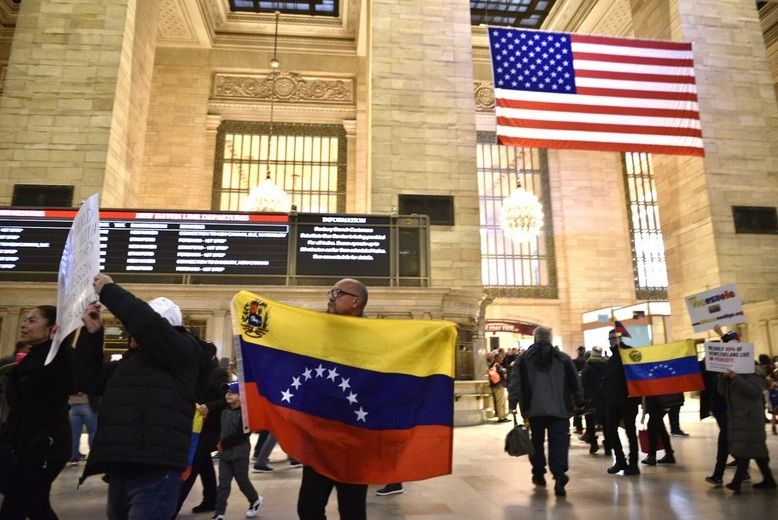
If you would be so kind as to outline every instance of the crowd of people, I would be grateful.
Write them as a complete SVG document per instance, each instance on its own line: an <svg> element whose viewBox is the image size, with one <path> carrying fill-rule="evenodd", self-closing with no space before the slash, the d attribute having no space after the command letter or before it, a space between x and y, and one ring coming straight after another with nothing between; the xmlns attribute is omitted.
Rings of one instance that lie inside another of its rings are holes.
<svg viewBox="0 0 778 520"><path fill-rule="evenodd" d="M517 413L517 407L530 430L534 450L530 457L533 485L546 487L547 464L555 482L554 491L557 496L565 496L568 481L568 451L571 437L570 420L579 439L589 444L589 454L599 453L598 431L602 431L604 454L612 460L606 472L612 475L636 476L641 474L639 463L650 466L676 463L671 436L689 436L680 428L679 413L684 403L683 392L639 398L630 396L620 351L633 348L622 341L620 331L613 329L609 332L610 355L605 355L601 347L595 346L589 351L579 346L576 358L572 358L552 345L551 328L539 327L534 330L534 343L524 351L496 349L487 354L488 376L497 422L504 422L508 413ZM766 442L765 421L769 422L775 436L778 411L778 360L761 355L753 373L739 374L732 371L722 373L705 371L704 359L700 364L706 386L701 394L700 419L713 415L719 427L718 447L713 473L704 480L717 487L722 487L726 464L737 467L734 477L725 487L739 494L743 482L750 479L748 471L749 460L754 459L762 475L762 481L754 484L753 489L776 490L776 482L770 469ZM642 408L641 424L647 419L643 450L638 436L638 416ZM717 329L722 341L738 340L737 334L732 331L726 334ZM664 416L669 415L670 433L665 427ZM621 428L627 440L627 449L622 445ZM647 455L639 461L639 452L644 451ZM548 437L548 458L544 448ZM727 464L730 455L735 459Z"/></svg>
<svg viewBox="0 0 778 520"><path fill-rule="evenodd" d="M57 331L55 307L44 305L33 308L24 318L13 355L0 359L0 375L5 376L0 435L0 519L57 518L49 499L52 484L67 463L78 465L83 458L80 435L86 427L89 451L80 481L98 474L107 482L107 517L111 519L175 519L198 476L203 483L203 498L192 512L212 512L214 520L223 520L233 479L248 502L245 517L256 517L264 501L249 479L250 455L249 434L244 432L238 386L230 372L218 364L215 346L195 336L184 327L180 308L164 296L144 302L102 273L92 283L99 300L90 304L82 315L83 329L65 339L49 364L45 363ZM567 494L571 416L580 418L573 425L593 456L599 452L598 431L604 433L603 450L612 459L607 474L640 475L637 421L640 405L648 419L646 456L641 462L647 465L676 463L670 435L685 435L676 419L683 400L682 393L639 399L629 396L620 351L628 348L615 329L609 332L610 356L602 348L580 349L575 360L552 345L552 329L538 326L532 344L525 352L496 350L487 355L487 372L498 423L519 409L532 434L531 482L545 488L548 465L557 497ZM720 428L714 471L706 480L721 487L728 456L734 456L735 475L725 487L737 493L748 478L749 459L754 459L763 477L754 489L775 490L766 444L764 402L770 404L772 431L775 435L778 406L778 365L763 356L753 374L714 373L703 370L706 385L701 397L701 417L714 416ZM296 510L302 520L321 520L333 489L337 494L341 519L365 520L367 485L336 481L304 465ZM367 287L356 279L344 278L327 291L327 313L361 317L368 299ZM128 347L120 360L106 361L103 348L102 306L110 310L128 331ZM276 442L271 432L264 431L256 447L254 471L269 472L268 457ZM389 483L376 492L380 495L402 493L402 483ZM196 417L203 419L199 436L192 435ZM618 429L622 427L629 443L625 452ZM218 452L218 482L213 466L213 452ZM671 415L671 433L665 429L664 415ZM737 339L733 333L721 334L722 341ZM291 458L290 467L302 466Z"/></svg>
<svg viewBox="0 0 778 520"><path fill-rule="evenodd" d="M81 450L81 432L87 428L89 450L79 483L96 474L108 483L106 512L109 519L169 520L176 517L198 475L203 483L203 500L192 512L213 512L213 520L223 520L233 479L249 503L244 516L255 517L264 502L249 480L250 449L249 434L244 432L238 386L227 370L218 366L215 346L196 337L184 327L181 309L164 296L145 303L104 274L98 274L92 283L100 301L91 302L83 313L81 330L65 339L49 364L45 363L57 331L56 307L44 305L33 308L24 318L14 353L0 361L3 379L0 439L0 520L58 518L50 503L51 485L68 462L75 466L85 457ZM366 485L334 481L306 465L303 470L297 510L301 519L322 519L331 491L336 488L341 517L355 520L366 519ZM341 279L327 293L327 313L360 317L367 302L367 289L358 279ZM105 361L102 306L119 319L129 335L128 348L119 360ZM276 441L265 431L265 441L257 444L258 453L269 453ZM211 455L218 451L218 485ZM269 471L266 458L254 465ZM203 420L201 428L195 428L197 415ZM292 459L291 467L302 466Z"/></svg>

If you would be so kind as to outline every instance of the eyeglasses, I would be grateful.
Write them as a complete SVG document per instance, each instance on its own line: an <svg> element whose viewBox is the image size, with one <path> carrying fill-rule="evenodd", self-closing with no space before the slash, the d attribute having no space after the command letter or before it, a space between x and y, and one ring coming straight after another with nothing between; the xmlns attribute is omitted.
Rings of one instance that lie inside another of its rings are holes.
<svg viewBox="0 0 778 520"><path fill-rule="evenodd" d="M355 294L345 291L339 288L332 288L327 291L327 295L330 300L334 300L338 298L342 295L347 295L359 298L359 296Z"/></svg>

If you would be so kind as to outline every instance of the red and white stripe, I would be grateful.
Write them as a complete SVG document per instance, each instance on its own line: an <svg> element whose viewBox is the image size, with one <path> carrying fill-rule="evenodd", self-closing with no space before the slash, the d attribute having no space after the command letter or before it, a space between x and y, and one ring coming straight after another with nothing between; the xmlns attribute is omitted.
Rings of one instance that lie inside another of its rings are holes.
<svg viewBox="0 0 778 520"><path fill-rule="evenodd" d="M691 44L578 35L571 35L577 94L534 92L495 88L498 139L504 145L544 148L559 148L704 156Z"/></svg>

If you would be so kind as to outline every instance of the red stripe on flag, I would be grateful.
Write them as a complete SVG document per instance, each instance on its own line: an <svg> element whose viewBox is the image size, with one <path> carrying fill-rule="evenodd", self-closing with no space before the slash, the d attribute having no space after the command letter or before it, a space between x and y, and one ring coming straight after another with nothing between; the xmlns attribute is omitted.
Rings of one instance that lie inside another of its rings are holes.
<svg viewBox="0 0 778 520"><path fill-rule="evenodd" d="M698 111L651 108L607 106L600 106L572 103L548 103L533 101L527 101L496 98L496 105L500 107L533 110L586 113L599 114L622 115L657 117L669 117L693 119L695 120L699 119L699 115ZM576 96L570 96L570 100L574 100Z"/></svg>
<svg viewBox="0 0 778 520"><path fill-rule="evenodd" d="M629 396L635 397L640 396L649 396L671 394L704 389L704 384L700 373L648 380L634 381L627 381Z"/></svg>
<svg viewBox="0 0 778 520"><path fill-rule="evenodd" d="M637 48L660 49L667 50L690 51L692 48L691 44L682 42L675 42L618 38L586 35L574 34L570 34L571 41L577 43L584 43L604 45Z"/></svg>
<svg viewBox="0 0 778 520"><path fill-rule="evenodd" d="M665 135L696 137L702 137L701 130L692 128L654 126L623 125L617 124L603 124L579 122L554 121L521 119L498 117L497 124L503 126L564 130L570 130L632 134Z"/></svg>
<svg viewBox="0 0 778 520"><path fill-rule="evenodd" d="M693 67L693 60L689 59L681 59L654 57L632 56L603 54L587 52L574 51L573 56L574 60L583 60L616 63L623 63L633 65L654 65L672 67ZM576 66L576 74L579 72Z"/></svg>
<svg viewBox="0 0 778 520"><path fill-rule="evenodd" d="M587 150L621 152L640 152L705 157L703 148L683 146L656 145L612 142L596 142L561 140L539 139L521 138L498 135L498 143L507 146L541 148L550 148L576 150Z"/></svg>
<svg viewBox="0 0 778 520"><path fill-rule="evenodd" d="M586 95L614 97L627 98L656 99L687 101L697 102L697 93L689 92L675 92L653 91L638 90L616 89L589 87L576 87L577 94Z"/></svg>
<svg viewBox="0 0 778 520"><path fill-rule="evenodd" d="M576 78L581 77L633 81L656 82L666 83L689 84L695 84L695 78L690 76L679 76L655 74L647 74L627 72L602 71L594 70L576 70Z"/></svg>
<svg viewBox="0 0 778 520"><path fill-rule="evenodd" d="M251 430L268 429L274 434L282 448L288 455L328 477L340 482L363 484L379 484L419 480L452 473L453 428L444 426L418 426L405 430L370 430L315 416L284 407L275 406L259 393L255 383L250 382L245 384L244 397Z"/></svg>

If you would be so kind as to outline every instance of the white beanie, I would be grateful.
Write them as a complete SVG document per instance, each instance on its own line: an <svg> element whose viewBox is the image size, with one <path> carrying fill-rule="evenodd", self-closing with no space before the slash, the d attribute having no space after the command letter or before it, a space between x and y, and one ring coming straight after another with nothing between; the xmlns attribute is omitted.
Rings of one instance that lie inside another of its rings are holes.
<svg viewBox="0 0 778 520"><path fill-rule="evenodd" d="M168 321L172 326L182 326L182 316L180 308L172 301L164 297L160 297L147 302L148 305L162 317Z"/></svg>

